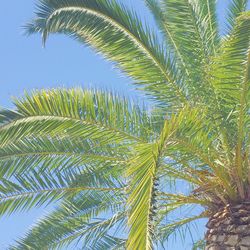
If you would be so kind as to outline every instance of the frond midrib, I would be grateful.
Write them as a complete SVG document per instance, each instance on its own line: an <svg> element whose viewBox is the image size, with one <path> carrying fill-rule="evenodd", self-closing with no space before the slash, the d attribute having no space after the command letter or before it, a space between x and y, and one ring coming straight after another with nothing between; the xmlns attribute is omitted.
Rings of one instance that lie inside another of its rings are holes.
<svg viewBox="0 0 250 250"><path fill-rule="evenodd" d="M143 142L145 141L141 138L137 137L118 129L108 126L105 124L98 124L98 122L96 122L88 120L84 120L71 117L67 116L51 115L45 114L47 115L38 114L40 115L34 115L24 116L20 119L13 120L10 122L4 125L0 126L0 131L1 131L8 128L9 127L14 124L24 122L28 120L38 120L36 121L47 119L53 120L53 119L61 121L69 120L70 121L80 122L82 125L93 126L97 127L97 128L109 130L112 132L117 133L126 137L128 138L126 139L131 139L136 141L139 142Z"/></svg>
<svg viewBox="0 0 250 250"><path fill-rule="evenodd" d="M112 161L118 162L121 163L126 163L126 161L125 159L123 160L113 157L106 156L102 155L95 154L70 152L58 151L40 151L38 152L31 152L19 153L11 154L11 153L4 155L0 156L0 161L7 159L11 159L12 157L16 158L21 157L37 156L37 155L44 156L64 155L67 156L80 156L88 158L98 158L99 160Z"/></svg>
<svg viewBox="0 0 250 250"><path fill-rule="evenodd" d="M5 195L0 196L0 205L2 201L4 201L14 199L21 197L33 195L36 195L46 193L56 192L60 193L65 192L73 192L93 190L94 191L120 191L124 189L122 188L106 188L88 187L62 187L60 188L43 189L39 189L32 191L25 192L17 194Z"/></svg>

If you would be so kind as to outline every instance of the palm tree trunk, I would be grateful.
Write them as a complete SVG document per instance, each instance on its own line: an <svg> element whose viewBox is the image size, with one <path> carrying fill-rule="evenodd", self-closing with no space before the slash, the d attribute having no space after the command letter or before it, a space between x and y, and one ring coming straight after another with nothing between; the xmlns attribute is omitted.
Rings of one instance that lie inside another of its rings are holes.
<svg viewBox="0 0 250 250"><path fill-rule="evenodd" d="M210 217L209 221L207 225L208 230L206 236L206 250L250 250L250 202L246 202L236 205L228 205Z"/></svg>

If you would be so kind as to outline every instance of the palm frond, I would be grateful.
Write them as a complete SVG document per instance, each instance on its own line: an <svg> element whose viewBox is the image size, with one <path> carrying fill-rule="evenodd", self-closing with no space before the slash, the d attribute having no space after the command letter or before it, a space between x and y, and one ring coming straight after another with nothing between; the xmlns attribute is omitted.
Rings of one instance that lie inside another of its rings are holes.
<svg viewBox="0 0 250 250"><path fill-rule="evenodd" d="M137 150L137 155L131 161L131 165L127 171L127 176L130 177L129 189L128 192L129 192L128 205L130 209L130 212L128 221L130 228L127 244L127 249L141 249L141 248L149 250L152 249L152 243L153 227L152 222L153 218L154 188L156 173L158 149L156 145L147 144L138 146Z"/></svg>
<svg viewBox="0 0 250 250"><path fill-rule="evenodd" d="M50 138L45 137L41 138L38 138L32 139L23 139L15 143L12 143L0 149L1 176L9 178L15 174L21 174L29 171L32 169L38 169L41 171L44 169L55 170L59 171L68 169L70 168L75 170L82 169L88 164L93 165L97 163L104 166L114 166L119 163L124 165L123 155L119 155L119 158L114 157L109 151L105 152L105 150L98 152L98 150L90 150L90 144L77 140Z"/></svg>
<svg viewBox="0 0 250 250"><path fill-rule="evenodd" d="M247 8L248 0L231 0L228 8L227 19L227 32L230 33L233 29L235 27L237 18L238 17L242 14L242 12L246 11Z"/></svg>
<svg viewBox="0 0 250 250"><path fill-rule="evenodd" d="M107 249L111 249L123 245L125 240L112 236L110 229L116 224L123 220L125 215L124 212L115 212L122 209L123 204L119 198L119 196L115 196L106 192L98 192L95 190L88 190L90 191L80 193L73 197L67 199L54 211L34 225L33 227L22 239L18 240L16 245L10 248L11 249L35 248L37 246L45 248L61 249L62 247L73 246L77 247L81 244L86 249ZM103 219L99 218L94 220L96 216L100 217L102 213L109 211L115 214L109 218Z"/></svg>
<svg viewBox="0 0 250 250"><path fill-rule="evenodd" d="M90 184L88 187L87 183L86 178L83 173L79 178L77 173L73 171L57 172L50 172L45 170L37 172L33 170L28 173L20 175L16 175L13 181L1 178L0 183L0 190L1 194L0 199L0 215L6 214L10 214L17 211L28 210L33 207L35 207L61 200L64 197L78 193L85 190L93 190L103 192L118 192L121 188L108 187L99 185L95 186L92 184L96 183L95 179L92 178L92 182L88 181ZM87 175L89 178L90 176L88 173Z"/></svg>
<svg viewBox="0 0 250 250"><path fill-rule="evenodd" d="M238 93L242 86L242 77L244 77L244 73L246 70L247 60L249 48L249 41L250 37L249 30L249 11L237 18L237 23L231 35L223 42L220 54L214 59L214 67L212 68L213 72L214 81L213 82L221 102L225 99L224 104L229 106L231 112L234 106L239 103L240 94ZM230 71L230 77L228 74Z"/></svg>
<svg viewBox="0 0 250 250"><path fill-rule="evenodd" d="M27 26L28 33L41 32L45 41L49 33L60 33L69 34L82 42L87 44L94 48L97 52L101 53L107 58L114 62L127 74L137 81L135 82L145 86L141 87L160 101L179 106L178 102L182 102L186 100L185 95L180 87L180 76L171 57L166 57L165 49L161 46L155 34L150 30L148 26L144 26L136 14L114 1L106 0L102 1L94 0L83 1L79 0L69 1L47 0L41 0L38 9L37 16L31 24Z"/></svg>
<svg viewBox="0 0 250 250"><path fill-rule="evenodd" d="M203 102L208 93L204 93L204 83L206 86L206 91L210 92L210 100L205 101L211 101L213 90L206 76L207 69L210 59L215 53L219 41L215 9L215 1L192 1L184 0L180 1L170 0L166 0L158 2L154 0L147 0L149 7L157 18L160 27L167 39L168 44L175 55L184 75L185 75L183 83L184 87L187 91L191 100L195 102Z"/></svg>
<svg viewBox="0 0 250 250"><path fill-rule="evenodd" d="M20 210L26 210L35 206L39 206L57 201L61 199L85 190L93 190L97 192L117 192L125 187L125 183L118 179L123 171L121 166L117 167L117 165L106 159L99 160L91 159L85 160L82 156L79 158L72 158L68 155L61 157L63 158L51 157L51 158L46 155L41 157L34 155L33 157L25 159L20 158L16 159L12 162L5 162L5 166L7 169L7 178L3 177L0 178L1 190L1 196L0 207L1 214L14 212ZM8 174L8 168L12 168Z"/></svg>
<svg viewBox="0 0 250 250"><path fill-rule="evenodd" d="M175 6L176 10L185 10L186 15L189 11L189 16L193 14L193 18L188 20L187 19L182 19L181 15L175 17L177 22L174 26L174 13L180 13L180 11L173 12L174 2L169 1L165 0L164 1L152 0L144 0L151 11L160 29L169 43L177 57L180 60L181 66L188 75L189 76L188 60L183 52L182 44L180 38L176 33L180 27L178 23L182 23L182 25L187 25L188 22L190 27L197 26L192 29L192 32L197 35L193 39L203 35L198 33L202 31L206 35L206 39L204 39L204 42L207 42L206 46L211 46L210 51L211 55L214 54L217 45L219 41L218 28L216 13L216 1L200 1L196 2L192 1L186 1L176 2ZM192 21L193 19L193 24L190 24ZM183 26L183 33L185 28ZM188 32L191 32L189 29Z"/></svg>
<svg viewBox="0 0 250 250"><path fill-rule="evenodd" d="M185 107L182 111L175 115L171 115L171 119L166 120L159 142L162 148L162 157L174 160L171 167L167 160L163 160L163 167L159 166L159 173L163 174L164 173L176 178L185 179L189 182L203 186L204 180L209 187L217 188L217 190L227 190L227 194L234 199L237 196L235 186L232 186L232 182L230 174L230 166L226 167L230 163L227 157L227 152L223 150L223 143L217 133L216 123L210 122L207 118L207 114L206 109L199 108ZM216 185L214 183L220 184L220 188ZM187 173L180 173L187 170ZM219 148L221 152L217 152ZM163 169L167 164L167 168ZM228 168L228 172L224 170Z"/></svg>
<svg viewBox="0 0 250 250"><path fill-rule="evenodd" d="M196 197L195 195L189 195L189 196L181 194L176 194L170 193L161 192L157 193L157 199L161 201L162 201L162 207L167 206L169 206L169 202L171 206L175 205L179 205L184 204L182 205L192 204L196 204L205 206L209 206L211 203L210 201L205 199L201 199L200 197ZM164 201L166 202L168 203L164 203Z"/></svg>
<svg viewBox="0 0 250 250"><path fill-rule="evenodd" d="M248 99L249 93L249 64L250 24L250 12L245 12L236 19L236 24L230 36L224 42L221 53L215 60L213 72L214 76L214 84L219 97L224 109L224 124L227 129L227 133L230 138L230 146L232 150L236 147L236 163L235 161L237 175L235 172L236 178L242 178L242 156L243 144L245 143L243 138L248 138L247 126L249 103ZM237 182L240 186L237 188L242 189L243 184L238 181ZM230 119L230 124L225 122ZM241 196L243 196L242 190L240 190Z"/></svg>
<svg viewBox="0 0 250 250"><path fill-rule="evenodd" d="M8 157L12 162L17 154L23 159L33 155L39 158L38 155L45 157L42 152L53 155L52 148L54 148L54 154L61 158L66 157L68 152L77 161L76 155L86 154L86 158L88 153L93 156L93 161L100 156L100 158L109 156L113 155L121 147L137 142L146 140L152 140L157 134L150 118L145 111L141 111L138 107L129 105L126 101L106 94L88 91L79 90L58 90L44 91L36 93L32 96L15 102L18 109L18 118L13 120L7 116L3 119L9 119L8 123L5 122L0 128L1 147L2 161L8 161ZM41 143L40 149L36 150L36 143ZM62 154L57 149L64 147ZM124 160L124 155L120 154L119 158ZM76 142L76 150L72 147ZM1 171L5 169L3 164ZM144 124L143 128L139 125ZM69 147L70 151L65 149ZM81 139L82 143L78 143ZM95 149L93 153L92 147ZM107 162L110 159L106 158Z"/></svg>
<svg viewBox="0 0 250 250"><path fill-rule="evenodd" d="M94 165L98 164L104 168L110 168L111 166L126 165L126 155L118 150L118 148L114 149L110 147L101 147L98 145L77 139L67 138L51 138L45 137L27 138L23 138L23 139L0 148L0 177L9 178L14 175L26 173L33 169L41 171L43 170L58 171L63 171L67 169L76 170L84 169L88 165Z"/></svg>

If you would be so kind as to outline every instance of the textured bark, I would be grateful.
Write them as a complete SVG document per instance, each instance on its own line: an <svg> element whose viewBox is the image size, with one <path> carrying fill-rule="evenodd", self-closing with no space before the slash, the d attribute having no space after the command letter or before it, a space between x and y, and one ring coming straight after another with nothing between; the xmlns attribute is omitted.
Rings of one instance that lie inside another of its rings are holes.
<svg viewBox="0 0 250 250"><path fill-rule="evenodd" d="M220 210L218 212L211 216L207 225L208 230L206 236L206 250L250 250L250 203L243 203L238 205L228 205Z"/></svg>

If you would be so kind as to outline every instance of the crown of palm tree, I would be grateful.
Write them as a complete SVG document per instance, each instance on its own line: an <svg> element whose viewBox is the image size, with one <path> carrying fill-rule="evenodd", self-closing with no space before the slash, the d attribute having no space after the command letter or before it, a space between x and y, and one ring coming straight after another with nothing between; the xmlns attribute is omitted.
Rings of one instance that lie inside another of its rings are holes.
<svg viewBox="0 0 250 250"><path fill-rule="evenodd" d="M68 90L63 89L35 92L15 102L16 111L2 110L0 132L1 143L0 152L0 214L11 213L54 202L58 204L57 208L31 229L12 249L59 248L77 242L86 249L151 249L163 242L177 229L200 218L209 217L228 204L239 204L250 200L249 138L250 66L250 12L245 12L248 0L232 0L228 8L226 35L222 37L218 30L215 0L145 0L161 32L162 39L132 11L115 0L39 0L36 18L26 26L28 33L42 32L43 42L52 33L64 33L89 46L109 60L115 62L116 66L133 79L135 84L149 96L157 108L155 112L151 112L113 94L78 89ZM171 221L168 219L180 209L192 205L202 208L201 213ZM182 193L171 184L181 181L190 187Z"/></svg>

